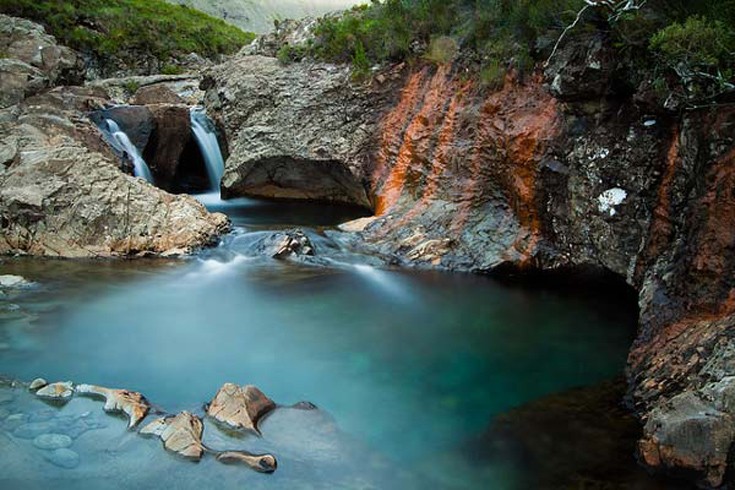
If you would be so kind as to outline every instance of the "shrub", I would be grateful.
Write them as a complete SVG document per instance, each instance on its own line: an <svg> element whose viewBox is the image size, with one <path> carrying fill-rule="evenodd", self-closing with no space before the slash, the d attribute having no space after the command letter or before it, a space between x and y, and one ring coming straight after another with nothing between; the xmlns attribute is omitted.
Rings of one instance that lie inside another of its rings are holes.
<svg viewBox="0 0 735 490"><path fill-rule="evenodd" d="M457 56L459 49L457 42L453 38L446 36L440 36L433 39L424 58L437 64L444 64L451 63Z"/></svg>
<svg viewBox="0 0 735 490"><path fill-rule="evenodd" d="M180 66L175 64L169 63L170 64L165 64L161 69L161 73L167 75L178 75L182 73L183 73L183 68Z"/></svg>
<svg viewBox="0 0 735 490"><path fill-rule="evenodd" d="M683 63L688 66L705 68L723 66L732 60L734 47L733 32L720 21L711 21L699 16L691 16L683 23L675 22L654 34L651 40L651 48L660 54L667 63L673 66Z"/></svg>

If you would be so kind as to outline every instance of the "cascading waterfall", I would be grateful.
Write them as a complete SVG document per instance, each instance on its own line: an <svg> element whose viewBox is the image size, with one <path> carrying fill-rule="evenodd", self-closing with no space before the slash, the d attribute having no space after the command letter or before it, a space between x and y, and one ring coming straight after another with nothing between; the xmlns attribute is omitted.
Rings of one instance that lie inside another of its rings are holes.
<svg viewBox="0 0 735 490"><path fill-rule="evenodd" d="M207 171L210 183L210 190L219 194L221 180L224 173L224 162L213 124L201 107L193 107L190 111L192 129L197 143L204 158Z"/></svg>
<svg viewBox="0 0 735 490"><path fill-rule="evenodd" d="M106 119L106 123L112 138L111 142L116 149L127 154L132 159L134 167L134 175L144 179L153 185L154 181L151 171L137 148L132 143L126 133L121 130L119 126L114 120Z"/></svg>

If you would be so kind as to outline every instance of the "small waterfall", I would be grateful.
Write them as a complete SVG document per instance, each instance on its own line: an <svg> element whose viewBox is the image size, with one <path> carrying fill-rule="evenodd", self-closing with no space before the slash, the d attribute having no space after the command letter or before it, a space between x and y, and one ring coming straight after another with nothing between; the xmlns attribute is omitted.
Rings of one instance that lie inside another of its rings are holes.
<svg viewBox="0 0 735 490"><path fill-rule="evenodd" d="M213 124L202 108L195 107L190 110L192 129L197 143L204 158L208 175L210 182L210 190L219 194L222 177L224 173L224 162Z"/></svg>
<svg viewBox="0 0 735 490"><path fill-rule="evenodd" d="M135 176L145 179L149 183L154 184L154 179L148 166L138 150L132 143L126 133L122 131L117 123L110 119L106 119L107 126L113 139L112 144L118 150L126 154L132 159L134 166L134 172Z"/></svg>

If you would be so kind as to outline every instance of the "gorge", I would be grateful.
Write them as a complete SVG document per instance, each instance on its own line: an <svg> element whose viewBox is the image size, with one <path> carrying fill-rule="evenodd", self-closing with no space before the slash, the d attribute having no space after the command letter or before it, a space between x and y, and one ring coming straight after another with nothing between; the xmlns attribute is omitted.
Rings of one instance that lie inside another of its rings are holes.
<svg viewBox="0 0 735 490"><path fill-rule="evenodd" d="M730 102L675 110L663 106L648 79L634 87L621 82L621 62L604 31L584 31L531 73L508 69L494 87L483 86L461 60L388 63L359 78L350 66L311 59L283 63L283 46L295 51L310 41L298 24L286 23L230 57L188 75L154 75L67 84L68 73L77 69L76 55L28 21L0 15L9 43L1 60L0 201L2 273L33 281L0 288L0 371L17 381L43 377L139 390L166 416L185 411L204 416L201 406L223 382L254 383L282 404L262 422L262 437L233 433L204 418L204 444L276 455L279 470L267 477L205 459L194 467L166 457L158 442L142 439L77 396L61 408L45 405L15 380L0 384L2 482L17 488L59 480L61 487L118 488L121 480L140 488L207 486L213 477L228 487L285 488L489 488L569 488L589 482L602 488L716 488L731 484L731 451L735 437L733 346L733 110ZM60 463L32 441L48 432L69 436L77 464ZM42 43L49 55L38 60L32 46ZM607 382L625 369L625 381Z"/></svg>

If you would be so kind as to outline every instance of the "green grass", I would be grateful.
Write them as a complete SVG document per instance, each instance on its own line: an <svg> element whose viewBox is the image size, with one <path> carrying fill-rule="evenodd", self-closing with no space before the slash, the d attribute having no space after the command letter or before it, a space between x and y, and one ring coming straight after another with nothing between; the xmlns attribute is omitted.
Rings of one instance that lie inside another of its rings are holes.
<svg viewBox="0 0 735 490"><path fill-rule="evenodd" d="M172 62L172 58L194 52L209 58L235 52L254 38L254 34L245 32L220 20L188 7L169 4L161 0L0 0L0 13L27 18L42 24L59 42L103 60L108 57L116 57L127 63L133 63L142 56L153 57L159 61L159 70Z"/></svg>
<svg viewBox="0 0 735 490"><path fill-rule="evenodd" d="M374 0L369 6L356 7L339 18L331 17L321 19L315 31L316 39L308 51L311 56L328 61L353 63L357 71L366 72L373 65L421 58L436 63L445 63L455 58L448 40L457 43L462 61L476 67L475 73L483 86L497 87L507 71L513 69L522 75L547 58L564 28L572 23L585 2L580 0ZM735 0L649 0L642 9L614 18L603 9L589 9L578 25L566 35L563 42L573 42L574 38L595 32L608 39L617 50L621 60L633 60L642 70L671 70L681 62L691 60L704 61L712 73L732 73L735 32ZM436 40L443 40L444 45L438 45Z"/></svg>

